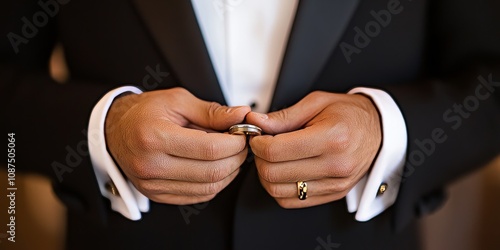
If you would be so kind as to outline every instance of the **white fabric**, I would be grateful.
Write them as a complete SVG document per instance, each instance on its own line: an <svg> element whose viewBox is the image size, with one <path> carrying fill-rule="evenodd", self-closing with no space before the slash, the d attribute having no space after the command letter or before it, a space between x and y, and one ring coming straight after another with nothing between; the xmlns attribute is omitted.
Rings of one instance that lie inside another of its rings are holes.
<svg viewBox="0 0 500 250"><path fill-rule="evenodd" d="M97 104L92 111L89 123L88 132L88 141L91 160L101 193L105 197L110 199L113 210L119 212L126 217L132 220L138 220L142 217L140 212L149 212L149 199L135 189L131 183L124 178L107 150L107 145L105 140L104 129L105 121L107 113L115 97L126 92L132 92L136 94L142 93L142 91L135 87L127 86L118 88L107 93ZM111 180L119 191L119 196L113 195L106 189L105 184Z"/></svg>
<svg viewBox="0 0 500 250"><path fill-rule="evenodd" d="M236 0L191 0L224 95L229 106L257 104L255 111L264 113L268 111L289 33L295 14L298 0L254 0L250 1ZM348 194L346 198L349 212L357 212L355 218L359 221L366 221L377 215L394 203L399 189L400 175L406 152L406 127L400 110L388 94L380 90L365 88L357 88L350 91L349 94L362 93L371 97L380 112L383 126L383 145L370 173L361 180ZM149 208L149 200L135 189L131 183L125 180L106 149L104 137L104 121L108 110L113 100L117 95L129 91L141 93L139 89L132 87L122 87L108 93L101 99L93 110L89 124L89 146L91 157L102 195L111 200L112 209L132 220L137 220L141 218L140 212L147 212ZM119 191L121 196L115 196L106 191L104 184L111 179ZM379 186L383 182L388 183L388 190L382 195L376 196Z"/></svg>
<svg viewBox="0 0 500 250"><path fill-rule="evenodd" d="M298 0L215 0L211 1L203 0L191 0L212 62L227 103L232 106L256 104L254 111L266 113L269 109L274 89L280 70L282 60L297 7Z"/></svg>
<svg viewBox="0 0 500 250"><path fill-rule="evenodd" d="M367 180L360 181L348 194L346 198L349 212L356 212L355 219L359 221L365 221L369 220L382 212L395 202L400 187L401 177L406 157L407 145L407 134L406 125L402 114L394 100L384 91L376 89L359 87L361 88L355 88L348 92L350 94L360 93L369 96L376 105L380 114L382 126L382 132L383 136L381 148L372 168L371 172L367 175ZM382 183L386 183L388 187L384 193L377 196L379 188Z"/></svg>

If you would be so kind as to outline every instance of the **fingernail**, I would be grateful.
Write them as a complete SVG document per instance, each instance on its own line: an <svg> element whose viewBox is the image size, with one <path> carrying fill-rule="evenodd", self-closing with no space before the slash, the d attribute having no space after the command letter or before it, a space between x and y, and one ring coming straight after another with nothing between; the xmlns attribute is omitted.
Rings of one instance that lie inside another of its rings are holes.
<svg viewBox="0 0 500 250"><path fill-rule="evenodd" d="M254 113L258 115L257 116L261 119L265 120L268 119L268 115L259 113Z"/></svg>

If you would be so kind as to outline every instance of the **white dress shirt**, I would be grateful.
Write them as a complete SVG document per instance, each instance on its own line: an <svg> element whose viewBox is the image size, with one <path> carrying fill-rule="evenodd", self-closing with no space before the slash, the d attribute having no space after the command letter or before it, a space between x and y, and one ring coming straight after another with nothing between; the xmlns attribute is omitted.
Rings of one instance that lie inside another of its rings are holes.
<svg viewBox="0 0 500 250"><path fill-rule="evenodd" d="M191 0L215 71L228 106L255 104L255 111L264 113L268 111L297 7L299 0L254 0L250 1L238 0ZM365 175L347 195L346 199L349 212L356 212L355 219L359 221L366 221L381 213L395 202L399 189L407 148L407 136L406 127L402 114L394 101L385 91L369 88L354 88L349 94L361 93L370 97L376 105L381 116L383 140L380 151L370 172ZM114 98L120 94L129 91L139 94L141 90L131 86L125 86L107 93L94 108L89 123L89 151L102 195L111 200L112 208L132 220L139 220L142 212L149 211L149 200L123 177L107 151L104 133L104 123L107 112ZM120 195L113 195L104 187L111 180L118 190ZM384 194L377 194L382 182L388 186Z"/></svg>

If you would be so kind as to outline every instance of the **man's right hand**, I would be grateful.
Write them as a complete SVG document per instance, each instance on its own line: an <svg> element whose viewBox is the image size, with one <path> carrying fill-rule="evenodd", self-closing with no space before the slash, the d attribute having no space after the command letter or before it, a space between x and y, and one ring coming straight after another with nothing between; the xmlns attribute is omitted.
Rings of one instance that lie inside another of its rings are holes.
<svg viewBox="0 0 500 250"><path fill-rule="evenodd" d="M213 102L208 102L198 99L182 87L165 90L161 90L124 96L115 100L110 109L106 119L105 132L108 149L123 172L139 191L151 200L161 203L181 205L200 203L211 200L237 176L240 166L247 156L246 140L244 136L233 135L217 132L226 130L234 124L241 123L250 111L250 107L244 106L230 108Z"/></svg>

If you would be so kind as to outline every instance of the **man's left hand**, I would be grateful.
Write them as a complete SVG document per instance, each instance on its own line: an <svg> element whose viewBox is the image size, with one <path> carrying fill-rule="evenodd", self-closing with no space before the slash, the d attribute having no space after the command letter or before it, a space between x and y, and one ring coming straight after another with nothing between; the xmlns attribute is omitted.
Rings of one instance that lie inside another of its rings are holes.
<svg viewBox="0 0 500 250"><path fill-rule="evenodd" d="M381 125L378 111L370 99L364 95L337 94L317 91L310 94L293 106L267 115L252 112L247 115L247 122L261 127L267 135L257 136L250 139L250 145L255 155L255 160L261 183L270 195L284 208L300 208L314 206L341 199L349 192L368 171L381 145ZM307 199L299 201L296 183L300 181L305 181L308 186Z"/></svg>

